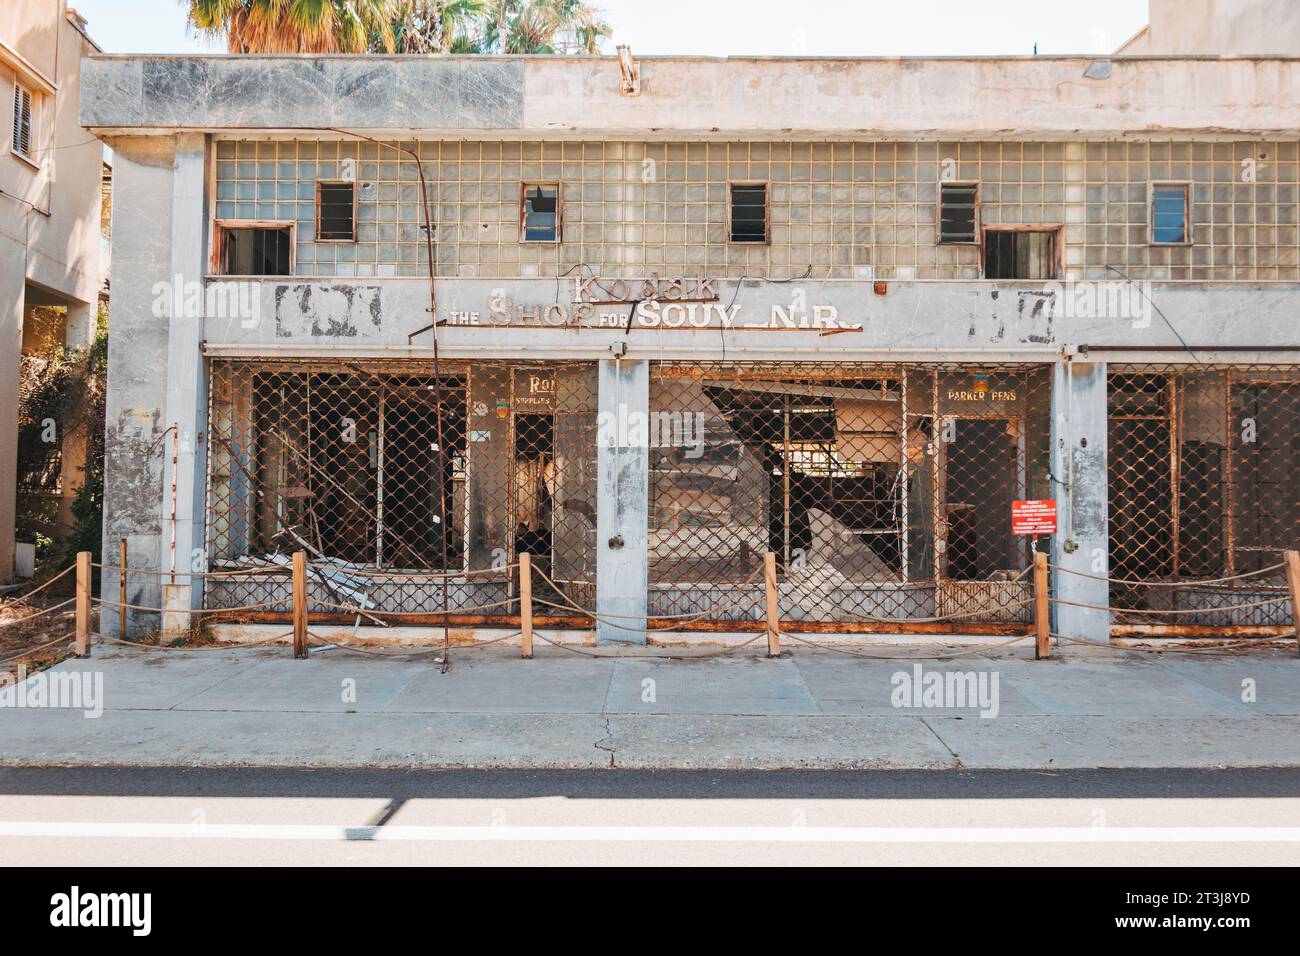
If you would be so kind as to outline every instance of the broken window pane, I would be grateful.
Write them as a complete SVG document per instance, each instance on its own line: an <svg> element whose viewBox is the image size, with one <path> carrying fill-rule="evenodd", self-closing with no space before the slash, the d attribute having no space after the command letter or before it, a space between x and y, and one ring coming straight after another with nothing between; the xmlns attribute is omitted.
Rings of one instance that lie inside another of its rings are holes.
<svg viewBox="0 0 1300 956"><path fill-rule="evenodd" d="M523 233L523 241L532 242L559 242L558 185L524 185Z"/></svg>

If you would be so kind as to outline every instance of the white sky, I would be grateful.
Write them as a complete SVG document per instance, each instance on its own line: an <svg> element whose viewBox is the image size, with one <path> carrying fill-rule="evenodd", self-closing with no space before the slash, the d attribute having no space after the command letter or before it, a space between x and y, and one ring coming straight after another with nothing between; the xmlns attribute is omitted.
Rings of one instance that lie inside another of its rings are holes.
<svg viewBox="0 0 1300 956"><path fill-rule="evenodd" d="M1040 54L1111 52L1147 22L1147 0L882 0L596 0L614 29L615 43L630 43L635 54L768 55L1028 55L1037 43ZM149 53L223 52L224 48L187 35L182 0L71 0L71 4L88 19L88 32L106 52Z"/></svg>

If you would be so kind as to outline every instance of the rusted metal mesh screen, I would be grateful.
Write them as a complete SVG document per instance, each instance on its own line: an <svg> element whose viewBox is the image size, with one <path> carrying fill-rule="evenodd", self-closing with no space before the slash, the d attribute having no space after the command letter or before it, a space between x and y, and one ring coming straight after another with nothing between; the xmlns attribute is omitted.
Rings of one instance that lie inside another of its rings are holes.
<svg viewBox="0 0 1300 956"><path fill-rule="evenodd" d="M1030 621L1030 584L1019 575L1031 564L1031 541L1010 531L1013 500L1049 497L1050 370L1042 366L889 366L830 364L701 364L664 362L653 365L650 405L650 614L677 615L714 609L718 620L760 617L764 586L754 578L767 551L777 554L781 614L791 620L936 623L938 618L957 631L971 623Z"/></svg>
<svg viewBox="0 0 1300 956"><path fill-rule="evenodd" d="M1282 569L1253 574L1281 563L1281 551L1300 545L1300 369L1280 367L1127 366L1113 366L1109 373L1110 553L1111 604L1118 609L1178 611L1178 617L1161 617L1161 623L1220 626L1288 624L1291 618L1286 601L1245 608L1287 594ZM1151 618L1119 612L1115 621L1150 622ZM1148 586L1141 582L1186 582L1186 587ZM1246 573L1247 579L1220 581Z"/></svg>
<svg viewBox="0 0 1300 956"><path fill-rule="evenodd" d="M211 375L206 557L212 570L284 567L297 549L310 555L309 596L311 612L347 613L353 608L384 613L364 623L392 622L391 614L425 615L443 612L445 583L447 611L469 618L518 614L517 554L524 550L582 606L594 604L596 367L593 363L537 365L441 362L437 377L431 362L286 362L214 361ZM290 609L285 578L254 575L208 582L207 605L234 607L282 599L278 610Z"/></svg>

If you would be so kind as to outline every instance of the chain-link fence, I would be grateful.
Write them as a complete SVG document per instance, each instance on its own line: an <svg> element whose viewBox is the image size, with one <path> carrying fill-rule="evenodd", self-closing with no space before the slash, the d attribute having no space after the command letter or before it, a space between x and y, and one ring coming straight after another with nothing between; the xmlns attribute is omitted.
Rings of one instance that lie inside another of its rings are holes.
<svg viewBox="0 0 1300 956"><path fill-rule="evenodd" d="M432 362L276 362L216 361L211 376L207 554L212 569L284 568L294 551L304 550L311 558L311 610L325 613L355 606L392 620L393 615L459 614L492 617L518 614L515 555L523 551L585 606L594 601L596 365L590 363L533 365L441 362L436 374ZM250 576L209 582L208 606L237 606L277 599L289 604L283 576Z"/></svg>
<svg viewBox="0 0 1300 956"><path fill-rule="evenodd" d="M1109 376L1110 554L1111 602L1116 623L1149 622L1158 614L1162 623L1217 627L1289 625L1291 613L1285 601L1262 604L1287 594L1280 553L1300 544L1300 495L1296 483L1300 468L1300 368L1259 366L1231 367L1128 365L1112 367ZM1222 580L1250 573L1246 580Z"/></svg>
<svg viewBox="0 0 1300 956"><path fill-rule="evenodd" d="M1031 561L1031 541L1010 534L1012 501L1049 497L1050 371L1045 366L899 366L799 363L782 365L655 363L651 383L650 570L652 615L675 615L717 607L719 618L735 620L760 616L763 586L749 582L767 551L777 554L783 614L791 620L861 624L904 622L922 625L943 617L952 627L1029 621L1029 585L1020 577Z"/></svg>
<svg viewBox="0 0 1300 956"><path fill-rule="evenodd" d="M285 571L295 550L309 553L311 612L428 623L443 613L468 626L518 615L517 555L527 551L541 573L538 597L554 608L595 607L597 446L643 442L649 449L649 618L718 629L764 618L763 555L775 554L782 618L827 629L995 632L1022 628L1031 621L1029 569L1035 540L1011 533L1012 502L1055 497L1050 467L1051 366L1023 365L654 362L648 416L598 414L596 363L442 362L437 375L429 361L216 361L211 376L207 569L243 573L206 582L208 608L264 605L273 613L289 612ZM1300 462L1300 370L1291 367L1123 366L1112 367L1109 384L1110 573L1114 623L1223 627L1287 625L1286 588L1279 555L1300 541L1300 499L1293 480Z"/></svg>

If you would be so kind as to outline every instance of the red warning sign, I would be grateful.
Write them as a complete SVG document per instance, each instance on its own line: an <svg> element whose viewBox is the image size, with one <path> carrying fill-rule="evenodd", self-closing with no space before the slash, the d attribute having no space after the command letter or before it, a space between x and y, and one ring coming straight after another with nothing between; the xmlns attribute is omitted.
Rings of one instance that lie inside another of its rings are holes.
<svg viewBox="0 0 1300 956"><path fill-rule="evenodd" d="M1052 500L1020 500L1012 502L1012 533L1016 535L1048 535L1055 534L1057 530L1057 519L1056 502Z"/></svg>

